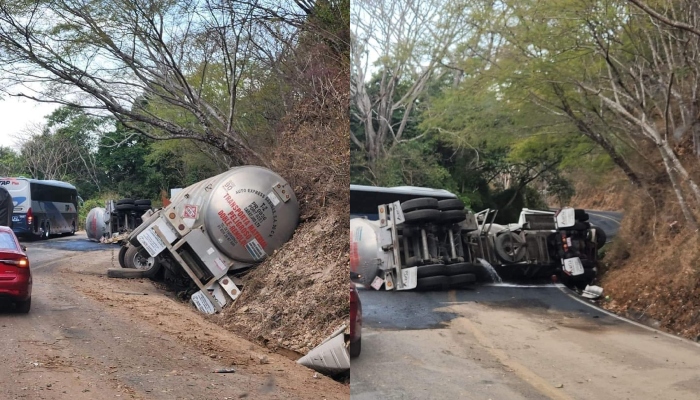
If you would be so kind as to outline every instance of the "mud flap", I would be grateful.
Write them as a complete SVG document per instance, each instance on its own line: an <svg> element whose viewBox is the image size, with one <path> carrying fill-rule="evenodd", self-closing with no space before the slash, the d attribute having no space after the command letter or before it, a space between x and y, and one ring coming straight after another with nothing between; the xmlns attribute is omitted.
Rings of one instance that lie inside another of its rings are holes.
<svg viewBox="0 0 700 400"><path fill-rule="evenodd" d="M399 290L408 290L415 289L417 285L417 275L418 267L413 267L411 268L405 268L401 271L403 287L396 289Z"/></svg>
<svg viewBox="0 0 700 400"><path fill-rule="evenodd" d="M576 276L581 275L585 272L583 266L579 257L572 257L574 258L564 259L563 262L563 268L564 272L571 276Z"/></svg>

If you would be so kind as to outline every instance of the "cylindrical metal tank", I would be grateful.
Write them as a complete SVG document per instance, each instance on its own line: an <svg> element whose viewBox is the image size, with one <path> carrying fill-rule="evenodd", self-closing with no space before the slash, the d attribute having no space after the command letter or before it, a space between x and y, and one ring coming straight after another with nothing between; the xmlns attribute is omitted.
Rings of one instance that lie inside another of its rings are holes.
<svg viewBox="0 0 700 400"><path fill-rule="evenodd" d="M255 166L245 166L234 168L216 176L199 182L183 189L171 200L171 204L162 211L166 218L173 212L193 229L203 224L207 234L219 251L232 259L245 263L254 263L259 262L289 240L294 232L298 223L299 209L298 201L288 183L282 178L271 170Z"/></svg>
<svg viewBox="0 0 700 400"><path fill-rule="evenodd" d="M107 214L105 208L99 207L91 209L87 215L86 220L85 227L88 239L91 240L100 241L108 231L107 223L109 219Z"/></svg>
<svg viewBox="0 0 700 400"><path fill-rule="evenodd" d="M381 252L377 230L379 229L377 222L368 220L363 218L354 218L350 220L350 270L361 275L359 282L368 288L379 272L379 252Z"/></svg>

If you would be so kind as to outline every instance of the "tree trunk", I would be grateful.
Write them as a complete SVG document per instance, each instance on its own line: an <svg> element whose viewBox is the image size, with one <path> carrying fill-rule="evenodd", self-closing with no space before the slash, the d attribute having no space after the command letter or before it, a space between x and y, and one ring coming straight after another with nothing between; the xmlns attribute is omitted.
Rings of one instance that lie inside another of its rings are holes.
<svg viewBox="0 0 700 400"><path fill-rule="evenodd" d="M680 187L678 183L674 174L674 169L669 159L667 154L664 154L664 149L663 151L661 146L660 149L661 154L667 174L668 175L682 211L687 223L689 228L693 231L697 231L698 227L697 223L686 202L684 198Z"/></svg>
<svg viewBox="0 0 700 400"><path fill-rule="evenodd" d="M667 141L663 140L659 143L659 145L662 157L664 157L664 162L668 162L672 168L676 170L681 176L683 178L687 180L695 197L697 205L700 205L700 188L692 179L687 171L682 165L670 146Z"/></svg>

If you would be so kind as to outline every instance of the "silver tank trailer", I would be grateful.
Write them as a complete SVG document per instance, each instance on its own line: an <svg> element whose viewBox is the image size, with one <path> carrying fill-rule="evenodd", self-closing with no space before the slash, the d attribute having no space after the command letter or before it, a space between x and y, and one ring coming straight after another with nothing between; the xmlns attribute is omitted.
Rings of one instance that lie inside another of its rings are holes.
<svg viewBox="0 0 700 400"><path fill-rule="evenodd" d="M108 221L108 216L106 212L105 208L99 207L91 209L87 215L85 225L87 236L89 240L100 241L108 231L107 223Z"/></svg>
<svg viewBox="0 0 700 400"><path fill-rule="evenodd" d="M379 227L378 222L369 220L362 218L354 218L350 220L350 270L361 275L358 282L368 287L379 273L379 266L382 258L381 256L384 252L379 245L379 240L378 233Z"/></svg>
<svg viewBox="0 0 700 400"><path fill-rule="evenodd" d="M255 166L243 166L231 169L221 174L194 184L179 191L171 200L171 204L161 211L166 219L173 214L179 217L186 228L196 228L203 225L209 238L219 251L233 260L247 264L259 262L290 239L298 223L299 207L296 197L286 181L271 170ZM183 231L182 226L174 226L179 231Z"/></svg>

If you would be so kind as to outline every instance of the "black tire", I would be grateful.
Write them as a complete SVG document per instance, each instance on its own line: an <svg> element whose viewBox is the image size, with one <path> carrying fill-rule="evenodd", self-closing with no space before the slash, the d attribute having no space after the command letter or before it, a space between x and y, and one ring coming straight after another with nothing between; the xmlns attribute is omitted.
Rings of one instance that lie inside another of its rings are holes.
<svg viewBox="0 0 700 400"><path fill-rule="evenodd" d="M459 263L446 265L445 274L449 276L453 276L465 274L473 274L479 272L480 269L483 268L482 266L466 262Z"/></svg>
<svg viewBox="0 0 700 400"><path fill-rule="evenodd" d="M450 210L446 211L442 211L440 217L440 222L446 224L451 224L458 223L466 219L466 212L463 210Z"/></svg>
<svg viewBox="0 0 700 400"><path fill-rule="evenodd" d="M145 278L144 272L143 270L124 268L108 268L107 273L108 277L113 278Z"/></svg>
<svg viewBox="0 0 700 400"><path fill-rule="evenodd" d="M467 273L469 274L464 274L456 275L449 277L450 281L450 287L461 287L473 284L476 282L476 275L471 273Z"/></svg>
<svg viewBox="0 0 700 400"><path fill-rule="evenodd" d="M443 290L449 288L449 277L445 276L433 276L431 277L419 278L417 281L417 289L422 290Z"/></svg>
<svg viewBox="0 0 700 400"><path fill-rule="evenodd" d="M121 199L116 202L116 206L117 205L131 204L131 205L135 204L135 201L133 199L125 198L126 199Z"/></svg>
<svg viewBox="0 0 700 400"><path fill-rule="evenodd" d="M438 209L442 211L453 211L451 210L463 211L465 208L465 204L459 199L446 199L438 201Z"/></svg>
<svg viewBox="0 0 700 400"><path fill-rule="evenodd" d="M589 220L589 214L584 211L586 210L582 209L575 209L574 212L574 216L576 220L581 222L585 222Z"/></svg>
<svg viewBox="0 0 700 400"><path fill-rule="evenodd" d="M134 208L135 212L136 211L144 212L150 210L152 207L149 205L135 205Z"/></svg>
<svg viewBox="0 0 700 400"><path fill-rule="evenodd" d="M115 206L115 210L120 211L131 211L135 209L135 206L132 204L118 204Z"/></svg>
<svg viewBox="0 0 700 400"><path fill-rule="evenodd" d="M590 223L577 221L572 227L564 228L566 230L572 230L581 231L586 230L590 228Z"/></svg>
<svg viewBox="0 0 700 400"><path fill-rule="evenodd" d="M607 240L607 236L604 230L598 227L595 227L596 235L596 241L597 249L601 248L606 244Z"/></svg>
<svg viewBox="0 0 700 400"><path fill-rule="evenodd" d="M350 355L351 358L355 358L359 356L361 352L361 338L353 342L350 342L350 347L349 351Z"/></svg>
<svg viewBox="0 0 700 400"><path fill-rule="evenodd" d="M16 302L16 312L25 314L29 313L31 306L31 296L28 300L19 302Z"/></svg>
<svg viewBox="0 0 700 400"><path fill-rule="evenodd" d="M421 258L417 256L412 256L414 257L409 257L406 261L406 266L410 268L411 267L419 266L422 262L422 260Z"/></svg>
<svg viewBox="0 0 700 400"><path fill-rule="evenodd" d="M130 268L126 265L125 260L125 256L128 246L122 246L119 251L118 258L119 263L120 267L125 268Z"/></svg>
<svg viewBox="0 0 700 400"><path fill-rule="evenodd" d="M495 241L495 247L497 255L504 261L509 262L520 262L525 258L526 254L525 240L518 235L512 232L507 232L498 236Z"/></svg>
<svg viewBox="0 0 700 400"><path fill-rule="evenodd" d="M445 275L445 264L432 264L430 265L419 266L417 269L417 277L420 278Z"/></svg>
<svg viewBox="0 0 700 400"><path fill-rule="evenodd" d="M152 203L150 199L141 199L133 201L135 202L133 203L138 206L141 205L147 205L150 207Z"/></svg>
<svg viewBox="0 0 700 400"><path fill-rule="evenodd" d="M401 210L405 213L415 210L434 209L438 209L438 200L434 198L429 198L418 198L409 200L401 203Z"/></svg>
<svg viewBox="0 0 700 400"><path fill-rule="evenodd" d="M440 220L440 211L436 209L421 209L423 210L418 210L407 212L404 215L406 223L414 223L431 222L438 223Z"/></svg>
<svg viewBox="0 0 700 400"><path fill-rule="evenodd" d="M50 224L47 220L44 225L44 231L42 235L42 239L44 240L48 240L49 239L51 234L50 231Z"/></svg>
<svg viewBox="0 0 700 400"><path fill-rule="evenodd" d="M157 257L147 257L141 253L148 253L140 247L132 246L128 246L124 256L125 264L128 268L132 268L140 270L144 272L144 277L151 278L155 278L161 268L161 265Z"/></svg>

